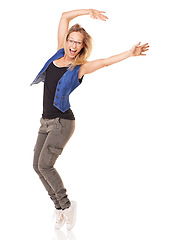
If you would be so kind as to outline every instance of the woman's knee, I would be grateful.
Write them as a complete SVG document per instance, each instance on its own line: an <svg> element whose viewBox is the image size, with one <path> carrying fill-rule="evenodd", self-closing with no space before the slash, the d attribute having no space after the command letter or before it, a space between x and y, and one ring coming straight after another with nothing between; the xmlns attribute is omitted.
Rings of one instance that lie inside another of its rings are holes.
<svg viewBox="0 0 191 240"><path fill-rule="evenodd" d="M33 168L36 173L38 174L39 172L38 161L39 163L39 154L36 154L38 153L34 150L33 164Z"/></svg>
<svg viewBox="0 0 191 240"><path fill-rule="evenodd" d="M33 163L33 168L35 172L39 175L40 171L39 170L38 164Z"/></svg>

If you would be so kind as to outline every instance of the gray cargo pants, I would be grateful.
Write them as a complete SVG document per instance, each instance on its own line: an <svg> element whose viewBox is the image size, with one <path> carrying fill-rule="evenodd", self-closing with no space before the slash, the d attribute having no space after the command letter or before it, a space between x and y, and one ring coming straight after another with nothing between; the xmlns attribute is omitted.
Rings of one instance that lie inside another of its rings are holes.
<svg viewBox="0 0 191 240"><path fill-rule="evenodd" d="M38 135L37 141L34 150L34 156L33 167L36 172L40 178L45 188L48 192L48 194L54 203L55 207L64 209L69 207L71 203L68 198L67 194L60 176L54 167L54 165L59 155L61 154L64 147L72 135L74 131L75 127L75 120L71 120L58 118L52 119L46 119L40 118L41 125L39 130Z"/></svg>

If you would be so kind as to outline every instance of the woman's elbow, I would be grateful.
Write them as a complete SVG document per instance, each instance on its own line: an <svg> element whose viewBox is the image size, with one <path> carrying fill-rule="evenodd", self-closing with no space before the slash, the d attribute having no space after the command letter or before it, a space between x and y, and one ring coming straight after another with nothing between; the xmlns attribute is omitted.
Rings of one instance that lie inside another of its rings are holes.
<svg viewBox="0 0 191 240"><path fill-rule="evenodd" d="M68 20L68 13L67 12L63 12L61 16L61 20L62 19Z"/></svg>

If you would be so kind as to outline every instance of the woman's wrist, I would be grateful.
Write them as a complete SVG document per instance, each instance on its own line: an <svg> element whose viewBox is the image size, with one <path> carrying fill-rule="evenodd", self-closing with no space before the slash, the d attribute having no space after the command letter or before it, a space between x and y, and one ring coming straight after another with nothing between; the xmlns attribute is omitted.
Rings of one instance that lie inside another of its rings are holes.
<svg viewBox="0 0 191 240"><path fill-rule="evenodd" d="M127 54L127 58L134 56L133 55L131 50L129 50L125 53Z"/></svg>

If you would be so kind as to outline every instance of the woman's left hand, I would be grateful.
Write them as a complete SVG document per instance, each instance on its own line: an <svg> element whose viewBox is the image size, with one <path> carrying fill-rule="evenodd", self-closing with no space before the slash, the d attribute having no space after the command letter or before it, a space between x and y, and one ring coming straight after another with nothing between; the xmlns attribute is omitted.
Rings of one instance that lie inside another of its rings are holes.
<svg viewBox="0 0 191 240"><path fill-rule="evenodd" d="M149 46L148 43L141 45L140 46L141 42L139 42L139 43L133 46L130 51L130 55L133 56L145 56L147 55L143 53L149 50Z"/></svg>
<svg viewBox="0 0 191 240"><path fill-rule="evenodd" d="M100 11L93 9L89 9L89 14L91 18L95 19L99 19L103 21L105 21L109 18L102 13L106 13L104 11Z"/></svg>

